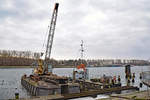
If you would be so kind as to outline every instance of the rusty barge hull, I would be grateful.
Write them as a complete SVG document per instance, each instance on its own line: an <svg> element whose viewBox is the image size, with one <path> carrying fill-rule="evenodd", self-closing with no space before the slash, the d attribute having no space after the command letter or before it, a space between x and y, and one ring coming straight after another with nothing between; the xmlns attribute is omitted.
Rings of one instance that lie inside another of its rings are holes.
<svg viewBox="0 0 150 100"><path fill-rule="evenodd" d="M25 79L21 79L21 83L22 85L31 95L36 96L45 96L51 94L56 94L54 93L60 94L61 91L59 87L54 85L53 84L53 88L50 88L40 87L35 83L31 80Z"/></svg>
<svg viewBox="0 0 150 100"><path fill-rule="evenodd" d="M21 81L22 86L33 96L45 96L50 95L61 94L80 93L80 91L79 84L75 83L69 83L55 84L55 80L54 83L50 83L53 81L51 79L51 82L45 82L43 83L48 83L46 86L37 84L40 82L37 82L29 78L22 78Z"/></svg>
<svg viewBox="0 0 150 100"><path fill-rule="evenodd" d="M109 93L122 91L125 90L131 90L129 89L139 90L139 88L138 87L128 86L119 86L121 85L114 86L116 85L112 86L106 86L108 87L102 86L106 88L101 88L101 84L99 82L99 84L97 83L85 81L84 83L80 82L78 83L81 83L80 86L82 83L82 88L84 84L85 88L81 89L81 88L77 82L77 84L73 83L70 83L70 86L69 83L65 84L61 84L55 85L57 84L52 84L48 85L51 87L41 87L36 83L38 82L31 80L33 79L27 78L22 78L21 81L22 86L26 89L27 89L28 93L29 91L31 95L36 96L41 96L54 95L59 94L65 98L73 98L89 96L93 96L93 95Z"/></svg>

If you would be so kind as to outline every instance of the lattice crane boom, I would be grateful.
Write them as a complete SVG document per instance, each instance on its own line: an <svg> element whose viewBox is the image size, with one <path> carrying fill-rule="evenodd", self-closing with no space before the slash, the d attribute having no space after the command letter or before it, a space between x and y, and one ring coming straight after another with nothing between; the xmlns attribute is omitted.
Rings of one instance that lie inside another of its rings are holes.
<svg viewBox="0 0 150 100"><path fill-rule="evenodd" d="M55 30L56 23L58 10L59 3L55 3L54 9L52 14L52 18L51 19L49 32L47 41L46 50L45 56L45 60L50 59L52 47L53 41Z"/></svg>

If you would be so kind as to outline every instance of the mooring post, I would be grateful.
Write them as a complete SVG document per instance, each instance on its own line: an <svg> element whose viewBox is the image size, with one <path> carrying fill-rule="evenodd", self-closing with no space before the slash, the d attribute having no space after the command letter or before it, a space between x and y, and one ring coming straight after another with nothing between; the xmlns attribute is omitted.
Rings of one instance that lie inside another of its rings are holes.
<svg viewBox="0 0 150 100"><path fill-rule="evenodd" d="M127 77L131 78L131 67L130 69L131 65L126 65L125 68L125 72L126 76L124 77L129 78Z"/></svg>
<svg viewBox="0 0 150 100"><path fill-rule="evenodd" d="M19 99L19 93L17 88L15 88L15 99Z"/></svg>

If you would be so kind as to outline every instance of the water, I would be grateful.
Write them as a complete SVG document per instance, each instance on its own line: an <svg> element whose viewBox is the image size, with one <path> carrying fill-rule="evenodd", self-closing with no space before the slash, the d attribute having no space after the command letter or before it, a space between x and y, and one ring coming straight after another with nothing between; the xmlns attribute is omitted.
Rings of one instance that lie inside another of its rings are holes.
<svg viewBox="0 0 150 100"><path fill-rule="evenodd" d="M29 74L31 73L32 69L26 68L19 68L21 69L17 68L12 68L10 69L0 69L0 99L7 99L14 98L15 88L17 88L19 92L21 97L28 97L27 92L21 85L20 83L20 79L21 77L24 73Z"/></svg>
<svg viewBox="0 0 150 100"><path fill-rule="evenodd" d="M11 99L15 97L14 92L15 94L15 88L17 88L19 92L19 95L21 98L25 98L30 97L29 93L21 86L20 80L22 75L25 74L29 75L31 74L33 69L31 68L11 68L9 69L0 69L0 99ZM89 78L103 77L103 74L112 76L116 76L120 75L122 84L125 85L126 85L125 74L124 72L125 68L123 67L101 67L97 68L98 67L94 68L89 68ZM135 79L135 83L132 85L136 86L139 86L140 81L139 78L139 73L141 73L143 71L150 71L150 66L134 66L136 67L131 67L131 71L133 74L134 72L136 76ZM65 76L72 77L73 68L54 68L53 73L54 73L61 76ZM147 89L146 85L139 89L141 90L145 90ZM91 97L88 98L91 100L93 100L89 98ZM82 97L81 100L83 99ZM85 98L84 100L86 100Z"/></svg>

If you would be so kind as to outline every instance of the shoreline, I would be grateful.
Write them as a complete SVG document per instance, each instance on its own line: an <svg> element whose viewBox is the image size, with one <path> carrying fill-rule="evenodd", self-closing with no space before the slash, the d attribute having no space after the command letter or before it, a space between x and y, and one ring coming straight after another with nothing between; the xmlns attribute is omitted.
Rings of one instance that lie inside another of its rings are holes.
<svg viewBox="0 0 150 100"><path fill-rule="evenodd" d="M0 69L9 68L35 68L32 66L0 66ZM73 66L54 66L56 67L52 67L55 68L76 68Z"/></svg>
<svg viewBox="0 0 150 100"><path fill-rule="evenodd" d="M31 66L0 66L0 69L9 68L34 68Z"/></svg>
<svg viewBox="0 0 150 100"><path fill-rule="evenodd" d="M32 66L0 66L0 69L7 68L35 68ZM87 66L88 68L92 68L105 67L119 67L117 68L122 67L124 66L122 66ZM75 66L68 66L62 65L64 66L55 66L52 68L75 68ZM148 65L143 65L146 66L150 66ZM138 65L136 66L140 66L142 65ZM133 65L133 67L134 67L134 66Z"/></svg>

